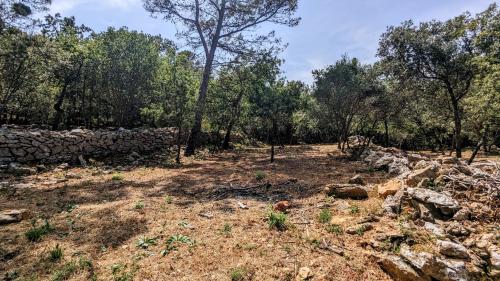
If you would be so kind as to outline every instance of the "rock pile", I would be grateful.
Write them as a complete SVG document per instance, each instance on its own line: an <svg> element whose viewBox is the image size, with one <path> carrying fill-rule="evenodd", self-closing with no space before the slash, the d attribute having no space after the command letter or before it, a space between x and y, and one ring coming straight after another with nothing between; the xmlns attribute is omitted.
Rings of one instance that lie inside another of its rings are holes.
<svg viewBox="0 0 500 281"><path fill-rule="evenodd" d="M409 154L393 148L388 149L375 146L371 146L361 153L361 159L374 169L385 170L395 176L392 180L378 186L378 195L385 199L383 205L385 215L400 222L402 226L416 235L427 233L432 238L426 247L419 247L417 240L406 233L405 239L397 239L394 246L400 250L398 254L377 250L374 256L381 267L396 280L479 280L500 280L500 265L499 238L500 174L499 164L494 162L482 162L471 165L453 157L443 157L436 160L417 154ZM371 245L377 245L378 241L372 241Z"/></svg>
<svg viewBox="0 0 500 281"><path fill-rule="evenodd" d="M175 141L175 130L167 128L157 129L128 130L120 129L113 131L100 130L96 131L78 129L70 131L63 131L59 132L44 130L28 130L10 129L2 128L0 131L0 165L4 165L12 163L26 163L30 162L45 163L54 163L78 160L79 156L94 157L98 157L105 156L116 153L122 153L151 151L163 148L172 145ZM23 171L16 169L24 173L29 173L32 171Z"/></svg>

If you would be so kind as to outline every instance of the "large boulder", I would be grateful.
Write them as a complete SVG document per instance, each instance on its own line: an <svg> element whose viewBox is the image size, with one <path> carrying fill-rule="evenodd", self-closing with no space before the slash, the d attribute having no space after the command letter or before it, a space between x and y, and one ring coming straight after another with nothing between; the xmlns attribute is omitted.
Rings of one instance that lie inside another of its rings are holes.
<svg viewBox="0 0 500 281"><path fill-rule="evenodd" d="M382 269L385 272L395 281L411 281L430 280L430 279L420 275L409 265L400 257L393 255L376 255L375 257L377 263Z"/></svg>
<svg viewBox="0 0 500 281"><path fill-rule="evenodd" d="M379 197L383 198L387 198L389 195L393 195L397 193L402 187L403 185L402 181L395 179L389 181L384 184L378 186L378 193Z"/></svg>
<svg viewBox="0 0 500 281"><path fill-rule="evenodd" d="M463 259L469 259L470 256L467 250L463 245L449 241L437 240L437 244L439 248L439 252L444 255L448 257Z"/></svg>
<svg viewBox="0 0 500 281"><path fill-rule="evenodd" d="M490 276L494 278L500 278L500 248L497 246L493 245L488 248L488 250L490 258L491 269Z"/></svg>
<svg viewBox="0 0 500 281"><path fill-rule="evenodd" d="M361 185L355 184L331 184L327 186L326 186L324 190L327 195L330 196L334 196L337 198L345 198L360 199L364 199L368 197L368 192L367 188Z"/></svg>
<svg viewBox="0 0 500 281"><path fill-rule="evenodd" d="M432 180L436 178L436 175L439 169L438 165L434 163L433 163L428 166L424 168L416 170L407 177L406 184L409 186L417 186L422 180L426 179L430 179Z"/></svg>
<svg viewBox="0 0 500 281"><path fill-rule="evenodd" d="M400 248L400 255L416 269L429 279L444 281L465 281L469 280L467 269L464 261L460 260L444 259L427 252L416 252L410 249L409 245L402 244Z"/></svg>
<svg viewBox="0 0 500 281"><path fill-rule="evenodd" d="M0 225L14 223L18 222L25 219L29 217L28 211L24 209L20 209L22 210L8 210L0 212Z"/></svg>
<svg viewBox="0 0 500 281"><path fill-rule="evenodd" d="M408 188L407 193L410 199L419 203L424 204L433 214L439 218L451 218L457 212L461 209L457 201L451 197L445 194L434 191L429 189L421 188Z"/></svg>

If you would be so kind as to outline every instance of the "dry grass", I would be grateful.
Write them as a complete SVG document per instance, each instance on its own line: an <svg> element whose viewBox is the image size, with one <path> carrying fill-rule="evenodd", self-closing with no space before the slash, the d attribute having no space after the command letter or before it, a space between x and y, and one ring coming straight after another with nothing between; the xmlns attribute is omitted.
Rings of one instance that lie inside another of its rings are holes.
<svg viewBox="0 0 500 281"><path fill-rule="evenodd" d="M294 146L279 150L276 164L269 164L267 148L242 150L186 159L181 167L173 169L158 167L141 167L121 172L120 181L112 174L97 175L95 168L74 168L69 171L81 175L83 179L73 179L57 183L62 173L49 172L35 176L12 180L33 183L32 188L4 190L0 195L0 209L23 208L30 210L33 218L47 219L54 230L35 243L27 240L23 234L32 227L30 220L0 227L0 272L16 273L22 281L36 276L40 280L51 280L57 270L74 261L76 265L68 280L90 280L95 273L98 280L230 280L233 269L245 268L245 278L255 280L293 280L300 267L309 266L315 274L314 280L388 280L388 276L374 264L360 242L379 232L384 232L399 227L391 221L381 221L376 228L363 236L329 233L326 224L319 222L318 217L323 207L332 211L331 224L338 224L344 229L352 225L355 220L365 215L380 212L381 200L373 196L364 201L329 199L320 192L324 185L332 182L343 183L360 171L368 184L375 185L386 180L388 176L380 172L370 172L360 163L341 160L335 146ZM284 199L291 201L293 207L286 216L291 225L286 231L271 230L265 220L269 205ZM160 253L167 248L167 240L176 234L191 238L192 243L178 243L164 256ZM322 249L317 244L323 240L346 249L344 257ZM57 244L64 252L63 261L49 262L49 253ZM145 248L137 246L138 240L145 237L155 238L156 243ZM241 193L238 187L256 186L254 191ZM352 213L345 205L357 205L360 212ZM257 171L265 172L266 178L257 180L255 175ZM82 258L92 265L80 266ZM240 209L238 202L245 204L249 209ZM231 226L230 231L223 231L226 224Z"/></svg>

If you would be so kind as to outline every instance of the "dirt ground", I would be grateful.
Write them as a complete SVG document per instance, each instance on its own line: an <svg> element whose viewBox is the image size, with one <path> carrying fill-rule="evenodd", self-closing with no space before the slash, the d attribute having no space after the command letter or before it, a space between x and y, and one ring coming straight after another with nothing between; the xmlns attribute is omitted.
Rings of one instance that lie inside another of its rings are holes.
<svg viewBox="0 0 500 281"><path fill-rule="evenodd" d="M0 226L0 279L13 280L230 280L241 275L247 280L294 280L301 266L310 268L314 276L311 280L391 280L372 259L363 242L377 234L398 229L397 221L381 219L373 230L354 235L329 231L328 225L335 224L346 230L365 215L380 213L382 201L374 191L368 200L345 200L326 197L321 191L328 183L345 183L356 174L360 174L369 186L385 182L390 177L384 172L371 171L363 163L344 160L334 145L294 146L278 150L276 164L269 164L268 148L254 148L214 154L201 153L177 167L154 164L143 165L112 172L96 164L88 168L57 169L27 177L1 179L8 187L0 188L0 210L13 209L28 209L31 218L18 223ZM289 200L292 206L287 215L288 228L284 232L269 228L266 219L270 205L282 200ZM50 230L37 242L30 242L24 234L35 226L43 225L45 219L50 225ZM330 224L320 222L319 213L326 208L333 214ZM50 254L57 244L64 253L61 260L50 259Z"/></svg>

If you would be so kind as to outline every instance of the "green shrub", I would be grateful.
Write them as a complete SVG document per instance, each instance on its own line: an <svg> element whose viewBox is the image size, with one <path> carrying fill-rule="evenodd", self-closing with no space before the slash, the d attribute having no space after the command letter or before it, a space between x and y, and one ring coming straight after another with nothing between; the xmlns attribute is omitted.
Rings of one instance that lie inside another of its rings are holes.
<svg viewBox="0 0 500 281"><path fill-rule="evenodd" d="M256 180L260 180L259 181L264 179L265 177L266 179L266 174L262 171L257 171L255 174L255 176Z"/></svg>
<svg viewBox="0 0 500 281"><path fill-rule="evenodd" d="M168 195L166 197L165 195L164 201L165 199L165 203L170 204L173 202L173 197Z"/></svg>
<svg viewBox="0 0 500 281"><path fill-rule="evenodd" d="M144 202L140 201L139 201L135 203L134 207L136 210L140 210L144 209L145 205Z"/></svg>
<svg viewBox="0 0 500 281"><path fill-rule="evenodd" d="M119 173L114 173L112 176L112 180L115 181L122 181L124 178L123 174Z"/></svg>
<svg viewBox="0 0 500 281"><path fill-rule="evenodd" d="M135 273L137 268L133 268L129 270L127 270L127 266L122 264L113 264L111 267L113 278L114 281L132 281L134 278Z"/></svg>
<svg viewBox="0 0 500 281"><path fill-rule="evenodd" d="M61 260L63 256L63 251L59 246L59 244L57 244L56 247L49 252L49 260L53 262L57 262Z"/></svg>
<svg viewBox="0 0 500 281"><path fill-rule="evenodd" d="M177 235L174 235L169 238L166 243L167 244L165 249L160 252L164 256L168 255L169 253L178 249L177 245L180 244L186 244L191 246L195 243L194 240L187 236L181 234Z"/></svg>
<svg viewBox="0 0 500 281"><path fill-rule="evenodd" d="M222 232L226 235L227 235L231 234L232 230L232 225L228 223L225 223L222 229Z"/></svg>
<svg viewBox="0 0 500 281"><path fill-rule="evenodd" d="M245 278L247 274L246 270L243 268L238 268L240 267L231 269L230 274L231 281L241 281L245 280Z"/></svg>
<svg viewBox="0 0 500 281"><path fill-rule="evenodd" d="M275 228L280 231L282 231L286 230L287 226L286 222L287 218L286 214L285 214L282 212L278 212L270 211L268 214L268 224L270 228Z"/></svg>
<svg viewBox="0 0 500 281"><path fill-rule="evenodd" d="M60 268L60 269L54 272L51 278L51 281L62 281L70 279L71 276L76 272L77 268L76 264L74 262L70 262L65 264Z"/></svg>
<svg viewBox="0 0 500 281"><path fill-rule="evenodd" d="M333 233L337 235L341 235L343 232L343 231L340 225L334 224L329 224L326 229L329 233Z"/></svg>
<svg viewBox="0 0 500 281"><path fill-rule="evenodd" d="M360 210L358 206L357 205L353 205L349 207L350 211L351 214L355 214L359 213Z"/></svg>
<svg viewBox="0 0 500 281"><path fill-rule="evenodd" d="M324 209L320 212L319 217L319 221L322 223L329 223L331 221L332 215L331 211L328 209Z"/></svg>
<svg viewBox="0 0 500 281"><path fill-rule="evenodd" d="M139 239L136 245L138 248L147 249L151 246L156 245L156 238L152 238L144 236Z"/></svg>
<svg viewBox="0 0 500 281"><path fill-rule="evenodd" d="M32 224L32 228L25 233L25 237L30 241L32 242L36 242L40 241L42 237L53 231L53 230L48 221L46 219L44 223L42 226L36 227Z"/></svg>

